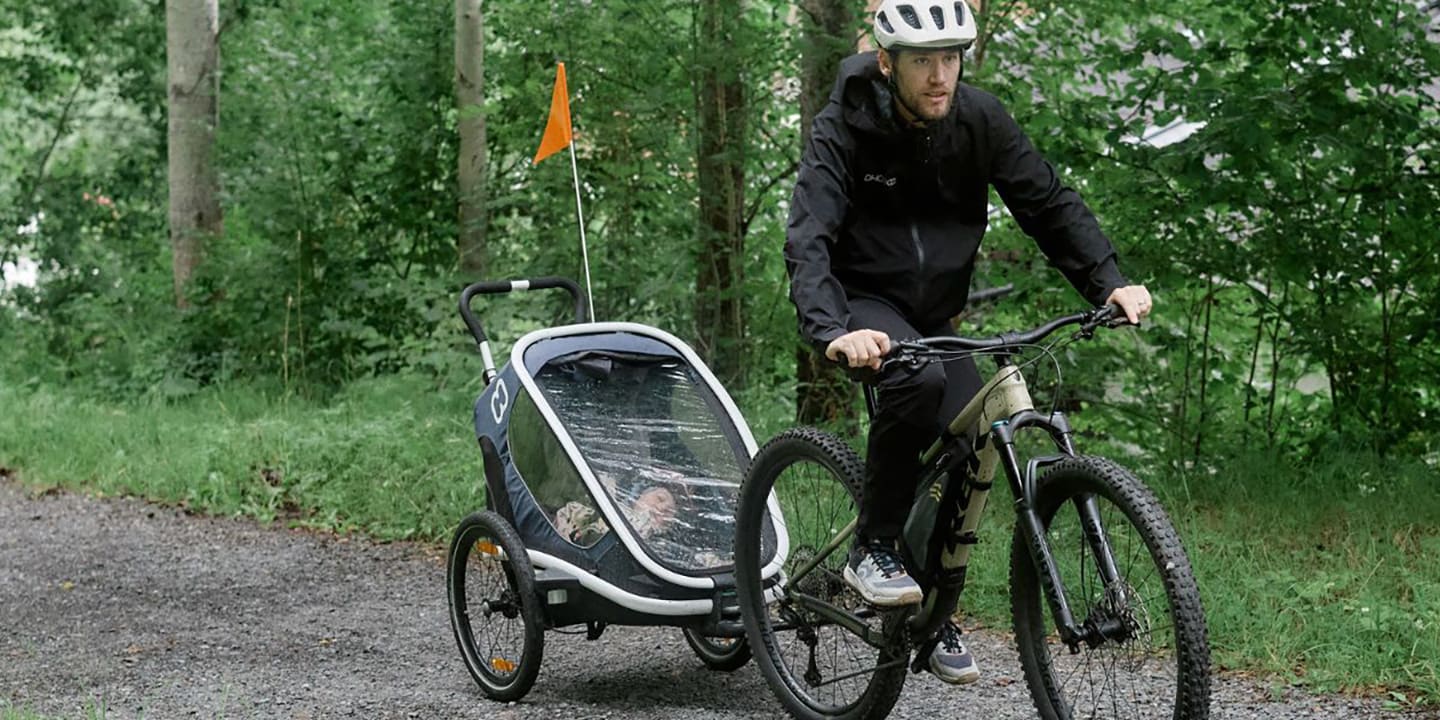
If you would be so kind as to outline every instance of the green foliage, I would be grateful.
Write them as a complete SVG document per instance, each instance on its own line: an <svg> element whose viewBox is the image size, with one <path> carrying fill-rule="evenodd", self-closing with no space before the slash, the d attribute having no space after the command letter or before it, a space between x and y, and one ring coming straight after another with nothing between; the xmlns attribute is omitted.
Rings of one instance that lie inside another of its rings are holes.
<svg viewBox="0 0 1440 720"><path fill-rule="evenodd" d="M1427 170L1440 129L1423 118L1435 116L1435 101L1421 89L1440 72L1440 51L1426 38L1421 14L1393 3L1362 3L1342 11L1329 7L1300 15L1281 9L1260 16L1254 38L1237 60L1242 67L1223 89L1203 80L1198 96L1208 100L1207 126L1185 157L1191 166L1211 156L1218 166L1206 179L1193 172L1182 178L1183 189L1213 211L1216 228L1240 241L1213 262L1229 285L1254 284L1260 317L1284 323L1295 336L1284 352L1319 362L1331 386L1331 439L1352 438L1385 446L1396 442L1419 450L1434 427L1435 406L1415 383L1434 374L1440 350L1432 330L1437 258L1413 222L1440 209L1440 196ZM1207 56L1234 57L1235 48L1202 47ZM1377 25L1394 25L1394 32L1348 32ZM1392 417L1407 418L1406 428L1385 421ZM1268 197L1257 198L1257 188L1266 188Z"/></svg>
<svg viewBox="0 0 1440 720"><path fill-rule="evenodd" d="M450 6L376 3L344 8L316 2L246 3L223 7L220 154L226 221L225 236L209 240L189 313L170 309L163 178L163 51L163 6L135 0L16 13L19 27L0 47L27 59L26 73L49 78L20 98L47 113L15 115L22 158L44 152L48 132L64 140L35 199L21 187L10 188L16 228L39 216L38 233L5 245L6 257L22 254L43 262L41 288L14 293L13 302L48 327L46 352L61 359L60 375L126 395L184 392L232 377L275 375L323 388L401 368L429 368L464 340L453 311L439 312L470 279L455 274L456 148L451 69L453 21ZM568 65L599 318L646 321L694 338L696 84L703 58L695 57L696 12L689 4L549 7L525 2L486 5L486 116L489 151L490 277L581 276L569 173L562 158L536 167L529 163L545 121L556 59ZM772 91L787 55L756 51L744 78L757 140L745 148L753 192L746 218L757 247L746 255L746 297L777 298L779 203L797 148L789 109L795 98ZM734 49L789 43L782 4L755 3ZM90 86L114 88L106 101L138 126L125 134L94 120ZM146 27L145 42L133 45L92 28L113 15ZM108 44L121 48L112 61L82 73L86 59ZM82 119L59 120L68 98ZM549 314L522 310L521 326ZM109 78L123 61L125 83ZM72 138L93 136L94 145L76 146ZM646 48L644 59L616 48ZM75 29L50 32L60 18Z"/></svg>
<svg viewBox="0 0 1440 720"><path fill-rule="evenodd" d="M0 720L50 720L47 716L38 714L23 706L17 708L6 701L0 701ZM102 720L108 716L103 703L97 704L87 703L82 717L88 720Z"/></svg>
<svg viewBox="0 0 1440 720"><path fill-rule="evenodd" d="M1107 0L1033 4L1022 22L1001 5L984 19L996 33L969 79L1005 97L1045 153L1097 208L1132 278L1149 283L1159 299L1153 329L1128 345L1074 350L1073 407L1103 407L1102 430L1132 436L1154 422L1164 433L1140 444L1180 466L1222 448L1260 446L1309 453L1334 443L1432 453L1437 407L1436 262L1424 225L1440 203L1431 175L1437 129L1435 99L1419 89L1436 77L1440 53L1425 37L1422 14L1377 2L1301 13L1273 2L1242 10L1197 0L1165 14ZM211 240L192 311L171 310L163 207L163 6L139 0L8 8L0 49L5 98L5 224L35 231L3 240L6 259L23 254L42 263L42 286L8 293L7 304L45 327L33 364L106 393L174 395L232 377L280 376L282 384L332 389L348 380L408 368L448 369L465 338L446 305L467 279L454 274L455 153L449 8L373 2L347 9L306 1L226 6L220 149L227 218L226 236ZM706 60L695 56L696 9L687 3L546 6L521 2L486 6L491 277L579 275L569 174L562 159L533 167L529 161L547 110L555 59L568 60L599 317L651 322L694 339L696 85ZM793 84L797 38L782 3L752 3L738 32L752 130L746 132L745 373L756 397L791 397L794 333L779 255L790 169L798 153ZM1016 283L1021 291L993 316L994 327L1023 325L1076 304L1024 238L1003 220L992 233L978 273L982 284ZM1128 140L1178 117L1205 125L1192 138L1160 149ZM547 306L491 319L521 327L553 321Z"/></svg>
<svg viewBox="0 0 1440 720"><path fill-rule="evenodd" d="M1438 410L1431 382L1440 366L1440 339L1435 334L1436 255L1418 221L1440 211L1440 193L1433 181L1436 99L1424 90L1440 73L1440 49L1426 37L1427 15L1411 5L1370 1L1323 8L1264 3L1238 8L1198 1L1163 15L1138 6L1096 1L1035 6L1036 14L994 53L1001 59L982 79L1010 99L1042 149L1068 171L1109 227L1131 276L1148 283L1157 296L1157 327L1129 359L1160 370L1156 378L1126 378L1127 386L1155 385L1141 412L1154 411L1165 428L1167 457L1198 459L1218 444L1295 448L1308 453L1332 444L1365 444L1387 452L1432 451ZM1178 118L1205 125L1192 138L1161 148L1129 140Z"/></svg>

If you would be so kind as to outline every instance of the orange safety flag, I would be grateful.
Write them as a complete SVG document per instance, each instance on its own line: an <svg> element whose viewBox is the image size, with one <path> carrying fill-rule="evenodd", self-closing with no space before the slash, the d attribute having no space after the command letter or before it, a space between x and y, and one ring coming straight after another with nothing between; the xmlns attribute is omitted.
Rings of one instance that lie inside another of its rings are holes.
<svg viewBox="0 0 1440 720"><path fill-rule="evenodd" d="M566 148L573 141L564 63L560 62L558 66L548 120L541 143L532 163L537 164L542 160Z"/></svg>

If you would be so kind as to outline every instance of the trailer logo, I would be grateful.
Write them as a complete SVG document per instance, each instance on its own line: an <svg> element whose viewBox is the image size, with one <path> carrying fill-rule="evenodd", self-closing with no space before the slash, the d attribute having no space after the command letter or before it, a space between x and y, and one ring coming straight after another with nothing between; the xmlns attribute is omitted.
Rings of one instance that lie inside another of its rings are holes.
<svg viewBox="0 0 1440 720"><path fill-rule="evenodd" d="M510 402L508 387L502 377L495 380L495 391L492 396L491 403L492 414L497 424L502 422Z"/></svg>

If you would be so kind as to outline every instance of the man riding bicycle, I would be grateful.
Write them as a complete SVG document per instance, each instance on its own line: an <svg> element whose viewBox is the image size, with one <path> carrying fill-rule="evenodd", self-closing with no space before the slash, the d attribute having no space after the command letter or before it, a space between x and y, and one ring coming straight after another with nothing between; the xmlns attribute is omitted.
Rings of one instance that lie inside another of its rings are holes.
<svg viewBox="0 0 1440 720"><path fill-rule="evenodd" d="M1053 167L1035 150L1014 119L994 96L962 82L964 52L976 39L975 18L964 0L884 0L875 13L873 30L881 50L845 59L827 106L816 116L792 197L785 256L802 335L833 361L877 369L892 339L956 334L950 322L964 307L979 245L987 225L988 189L992 185L1019 224L1074 287L1092 304L1117 304L1133 324L1150 313L1152 297L1143 285L1129 285L1117 268L1114 248L1077 192L1061 184ZM843 576L867 602L879 606L901 606L920 602L921 588L905 571L895 545L914 495L920 455L983 384L973 361L965 360L890 371L877 379L877 411L872 419L855 544ZM928 662L932 672L948 683L972 683L980 674L952 618Z"/></svg>

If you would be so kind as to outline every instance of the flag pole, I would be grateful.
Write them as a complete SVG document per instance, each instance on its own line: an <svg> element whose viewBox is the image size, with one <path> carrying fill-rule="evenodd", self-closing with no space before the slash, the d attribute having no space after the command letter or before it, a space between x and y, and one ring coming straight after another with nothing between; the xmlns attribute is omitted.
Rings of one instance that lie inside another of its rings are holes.
<svg viewBox="0 0 1440 720"><path fill-rule="evenodd" d="M568 89L565 79L565 67L563 62L558 62L556 80L552 94L550 111L542 141L532 162L535 164L559 151L561 147L568 147L571 162L585 281L586 299L589 321L594 322L593 295L580 187L568 95Z"/></svg>
<svg viewBox="0 0 1440 720"><path fill-rule="evenodd" d="M572 132L572 139L568 146L572 167L572 176L574 181L577 215L581 245L588 312L588 318L591 322L595 321L588 254L579 180Z"/></svg>

